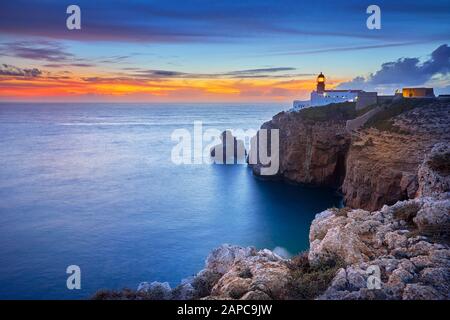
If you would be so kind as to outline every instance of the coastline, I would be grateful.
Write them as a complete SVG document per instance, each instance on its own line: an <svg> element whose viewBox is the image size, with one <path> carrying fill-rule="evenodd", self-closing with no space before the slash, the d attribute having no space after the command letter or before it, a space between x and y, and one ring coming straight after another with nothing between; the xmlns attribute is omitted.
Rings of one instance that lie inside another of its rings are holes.
<svg viewBox="0 0 450 320"><path fill-rule="evenodd" d="M282 129L280 171L276 178L302 184L333 187L343 192L347 208L329 209L317 214L310 228L310 250L291 259L285 259L267 249L257 251L255 248L223 245L213 250L206 260L205 268L173 289L166 283L144 282L135 290L97 292L93 299L174 299L178 300L201 299L397 299L450 299L450 249L448 240L450 220L450 144L450 132L445 126L449 118L449 104L429 100L425 102L418 100L408 107L407 102L383 106L380 110L388 110L388 115L378 112L359 130L346 132L346 122L357 115L351 112L351 104L342 104L318 111L324 114L280 113L261 127ZM379 286L374 289L367 286L372 268L379 271ZM257 177L260 166L254 165L252 169ZM444 124L433 122L433 118L440 118ZM414 140L414 148L409 148Z"/></svg>

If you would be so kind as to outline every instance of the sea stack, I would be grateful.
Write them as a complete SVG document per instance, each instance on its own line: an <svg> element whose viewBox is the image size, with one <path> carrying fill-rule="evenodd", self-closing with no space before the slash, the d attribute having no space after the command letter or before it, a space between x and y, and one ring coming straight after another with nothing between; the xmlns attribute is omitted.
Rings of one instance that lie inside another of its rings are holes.
<svg viewBox="0 0 450 320"><path fill-rule="evenodd" d="M220 138L222 143L215 146L211 149L210 154L216 164L230 164L245 163L247 152L243 141L238 139L234 136L230 130L226 130L221 133Z"/></svg>

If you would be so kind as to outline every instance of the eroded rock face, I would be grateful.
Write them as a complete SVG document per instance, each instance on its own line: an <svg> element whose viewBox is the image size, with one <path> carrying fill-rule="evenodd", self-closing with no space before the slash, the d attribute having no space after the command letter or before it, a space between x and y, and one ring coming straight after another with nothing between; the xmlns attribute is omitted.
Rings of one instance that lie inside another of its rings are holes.
<svg viewBox="0 0 450 320"><path fill-rule="evenodd" d="M419 183L419 187L417 192L417 196L442 196L440 195L448 196L450 192L450 143L437 143L433 148L430 154L425 159L419 168L418 175Z"/></svg>
<svg viewBox="0 0 450 320"><path fill-rule="evenodd" d="M394 133L383 133L376 129L368 129L354 134L346 162L346 175L342 187L345 204L350 207L371 210L379 209L384 204L392 204L399 200L414 198L418 185L416 173L421 160L419 154L425 150L414 150L401 135ZM417 148L422 149L419 144Z"/></svg>
<svg viewBox="0 0 450 320"><path fill-rule="evenodd" d="M318 299L450 299L450 250L447 239L450 230L440 230L429 227L449 226L450 216L450 199L439 199L426 197L396 203L392 206L384 206L381 210L372 212L357 209L353 210L338 209L328 210L316 216L310 230L310 251L308 257L312 265L331 259L343 259L348 266L340 269L329 288ZM381 281L381 289L371 290L368 285L370 268L380 269Z"/></svg>
<svg viewBox="0 0 450 320"><path fill-rule="evenodd" d="M350 136L345 129L345 119L332 119L329 121L323 121L317 122L305 119L299 114L295 112L289 113L282 113L277 115L270 121L264 124L261 129L279 129L280 157L280 161L278 177L297 183L336 187L341 184L344 176L345 156L350 143ZM260 166L253 164L253 172L257 175L259 175Z"/></svg>
<svg viewBox="0 0 450 320"><path fill-rule="evenodd" d="M346 175L342 187L345 202L347 206L372 210L380 209L384 204L391 205L398 201L414 198L418 190L419 184L417 172L425 157L438 142L448 146L450 142L450 128L447 123L450 118L450 106L437 102L426 106L416 108L392 118L390 130L379 130L375 128L362 129L352 135L352 142L348 153L346 165ZM419 174L422 179L432 179L433 177L426 178L426 167ZM430 158L429 162L434 163ZM425 195L429 190L425 190Z"/></svg>
<svg viewBox="0 0 450 320"><path fill-rule="evenodd" d="M446 102L434 102L411 109L389 119L385 128L377 128L373 126L364 127L350 133L344 128L350 116L330 113L327 119L313 120L301 112L292 112L280 113L261 127L265 129L279 129L280 137L280 166L278 177L298 183L319 186L330 186L342 189L346 206L374 211L380 209L384 204L391 205L398 201L415 198L417 192L426 194L432 191L427 189L419 190L418 168L435 144L442 143L448 147L450 143L450 128L448 124L450 117L450 105ZM443 176L427 176L427 170L425 166L420 173L421 179L433 179L438 180ZM448 161L448 156L430 160L430 164ZM437 192L448 187L448 180L439 186ZM254 164L253 172L259 176L260 166ZM444 166L444 171L449 169Z"/></svg>

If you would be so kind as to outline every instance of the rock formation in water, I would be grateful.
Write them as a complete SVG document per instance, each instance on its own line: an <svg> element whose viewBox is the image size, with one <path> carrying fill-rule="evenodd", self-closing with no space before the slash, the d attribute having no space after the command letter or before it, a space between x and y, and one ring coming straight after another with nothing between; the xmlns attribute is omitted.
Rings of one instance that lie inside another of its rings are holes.
<svg viewBox="0 0 450 320"><path fill-rule="evenodd" d="M215 163L222 164L228 164L245 163L245 161L247 154L243 140L238 140L232 133L230 130L227 130L222 132L220 136L222 143L215 146L210 150L210 154L212 159L214 159Z"/></svg>
<svg viewBox="0 0 450 320"><path fill-rule="evenodd" d="M279 177L300 183L342 187L347 207L339 209L333 208L317 214L310 228L310 251L290 259L285 259L267 249L258 251L254 248L224 245L212 251L206 261L204 269L194 276L184 280L173 290L168 283L142 283L136 291L100 292L94 297L101 299L363 299L450 299L450 134L449 130L450 107L447 103L434 100L410 100L379 107L380 111L359 128L347 131L346 120L359 116L349 103L319 108L311 108L299 113L280 113L262 127L280 129L280 164ZM255 164L253 168L256 175L261 167Z"/></svg>

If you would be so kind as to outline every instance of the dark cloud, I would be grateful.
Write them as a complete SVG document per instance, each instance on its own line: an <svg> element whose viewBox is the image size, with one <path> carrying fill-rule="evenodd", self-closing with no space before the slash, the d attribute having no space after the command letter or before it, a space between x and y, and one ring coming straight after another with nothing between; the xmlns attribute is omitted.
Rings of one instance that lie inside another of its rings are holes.
<svg viewBox="0 0 450 320"><path fill-rule="evenodd" d="M293 71L297 69L290 67L278 67L276 68L263 68L255 69L241 70L229 72L228 75L253 75L263 73L270 73L284 71Z"/></svg>
<svg viewBox="0 0 450 320"><path fill-rule="evenodd" d="M401 58L395 61L383 63L381 69L371 74L366 78L359 76L348 82L340 84L339 88L352 88L371 89L379 87L394 87L422 85L429 81L433 77L437 75L447 75L450 71L450 48L447 44L443 44L432 52L428 60L421 62L419 58Z"/></svg>
<svg viewBox="0 0 450 320"><path fill-rule="evenodd" d="M238 79L251 78L273 78L280 77L280 78L293 77L310 76L313 74L291 73L285 73L281 74L280 72L286 72L295 71L297 68L287 67L273 67L269 68L248 69L217 73L191 73L167 70L140 70L133 73L132 76L143 78L234 78Z"/></svg>
<svg viewBox="0 0 450 320"><path fill-rule="evenodd" d="M423 41L406 42L390 43L385 43L370 45L355 46L341 47L334 47L321 49L309 50L305 50L281 52L272 54L273 55L306 55L323 53L338 52L356 51L383 48L397 47L410 46L434 41L437 39L428 39Z"/></svg>
<svg viewBox="0 0 450 320"><path fill-rule="evenodd" d="M55 42L51 42L47 41L43 42L33 42L18 41L16 42L10 42L4 43L0 45L0 55L16 57L34 60L41 60L55 62L62 62L74 59L73 55L65 51L63 47L59 44Z"/></svg>
<svg viewBox="0 0 450 320"><path fill-rule="evenodd" d="M183 0L163 1L133 0L123 1L119 0L99 1L79 0L75 3L81 7L82 17L82 28L80 32L66 30L65 25L67 2L58 0L39 1L27 0L3 1L0 13L0 32L5 34L42 36L58 39L102 41L161 42L159 43L237 41L251 37L291 36L295 35L330 36L370 39L402 39L406 36L411 40L428 38L439 33L448 37L448 27L438 31L433 28L437 20L446 22L450 17L450 2L446 0L437 0L425 3L421 0L397 0L392 8L393 1L381 0L377 2L386 12L395 25L390 25L376 33L367 31L364 27L366 6L370 3L358 0L337 1L333 0L322 0L319 4L315 2L300 2L296 0L252 0L240 1ZM409 32L411 23L418 26L413 32Z"/></svg>
<svg viewBox="0 0 450 320"><path fill-rule="evenodd" d="M101 59L99 62L106 63L117 63L122 62L122 61L127 59L138 54L133 54L131 55L127 55L113 56Z"/></svg>
<svg viewBox="0 0 450 320"><path fill-rule="evenodd" d="M77 67L91 67L95 66L95 64L87 63L53 63L49 64L45 64L44 67L51 68L57 68L72 67L70 66Z"/></svg>
<svg viewBox="0 0 450 320"><path fill-rule="evenodd" d="M25 69L6 64L1 64L0 67L0 76L24 77L37 77L41 75L42 73L43 72L36 68Z"/></svg>
<svg viewBox="0 0 450 320"><path fill-rule="evenodd" d="M139 54L136 53L128 55L121 55L106 57L102 57L89 60L77 57L73 54L67 51L66 47L55 41L17 41L11 42L0 43L0 56L18 57L20 58L34 60L52 62L43 66L51 68L66 67L74 66L75 67L92 67L97 64L104 63L110 64L119 63L133 56Z"/></svg>

